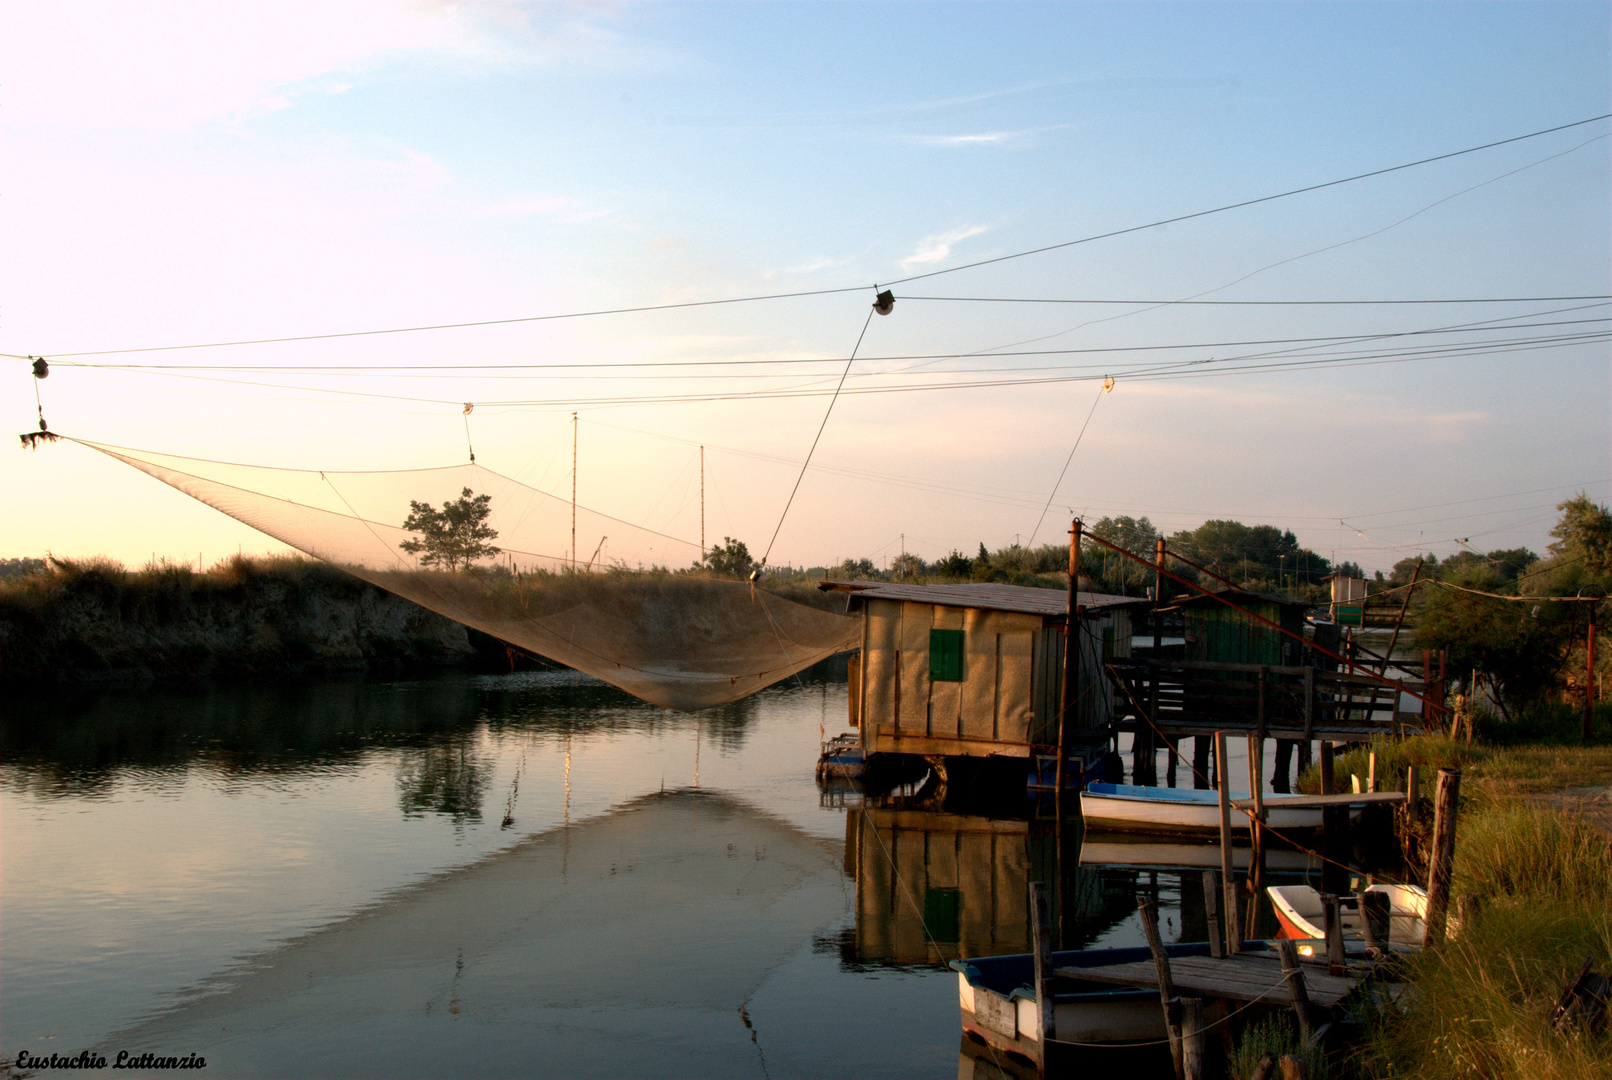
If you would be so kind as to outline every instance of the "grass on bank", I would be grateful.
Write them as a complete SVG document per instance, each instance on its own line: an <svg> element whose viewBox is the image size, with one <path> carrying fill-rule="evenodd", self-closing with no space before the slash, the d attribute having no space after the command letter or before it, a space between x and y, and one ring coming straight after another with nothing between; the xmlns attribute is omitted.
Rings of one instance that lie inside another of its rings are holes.
<svg viewBox="0 0 1612 1080"><path fill-rule="evenodd" d="M1388 788L1398 786L1408 763L1420 766L1424 799L1431 799L1438 767L1460 767L1463 773L1452 894L1473 893L1482 899L1482 918L1441 947L1408 958L1408 990L1395 1006L1384 1006L1368 1017L1365 1040L1346 1061L1333 1063L1333 1075L1418 1080L1583 1080L1612 1077L1612 1022L1595 1034L1581 1028L1557 1031L1550 1019L1560 993L1588 957L1600 973L1612 972L1612 837L1583 816L1548 806L1534 796L1559 789L1612 784L1611 716L1605 706L1597 710L1598 745L1576 746L1578 712L1559 708L1532 719L1553 743L1514 745L1425 737L1376 743L1379 773ZM1350 773L1366 777L1366 749L1340 754L1334 764L1338 786L1347 787ZM1303 777L1306 788L1318 790L1318 775L1313 769Z"/></svg>

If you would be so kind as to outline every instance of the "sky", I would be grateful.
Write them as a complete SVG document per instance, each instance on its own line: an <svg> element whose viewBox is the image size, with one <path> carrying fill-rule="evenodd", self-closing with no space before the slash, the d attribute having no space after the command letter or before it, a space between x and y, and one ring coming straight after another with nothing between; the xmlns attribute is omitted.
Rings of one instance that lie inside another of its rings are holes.
<svg viewBox="0 0 1612 1080"><path fill-rule="evenodd" d="M1381 570L1414 553L1546 546L1563 498L1612 498L1612 372L1608 342L1612 7L1596 4L843 4L31 3L0 1L0 409L14 434L37 426L89 441L220 461L304 469L393 470L463 463L469 434L480 465L569 498L574 412L579 502L594 510L691 540L699 537L699 446L705 446L706 536L738 538L779 565L1060 541L1072 516L1145 515L1168 533L1219 517L1291 528L1314 551ZM0 557L106 555L132 565L284 550L272 540L82 444L0 452ZM1200 213L1561 127L1560 131L1216 213ZM488 321L497 325L338 337L323 335ZM896 296L890 315L869 315L877 287ZM300 337L312 340L174 350L170 347ZM732 299L631 313L506 321Z"/></svg>

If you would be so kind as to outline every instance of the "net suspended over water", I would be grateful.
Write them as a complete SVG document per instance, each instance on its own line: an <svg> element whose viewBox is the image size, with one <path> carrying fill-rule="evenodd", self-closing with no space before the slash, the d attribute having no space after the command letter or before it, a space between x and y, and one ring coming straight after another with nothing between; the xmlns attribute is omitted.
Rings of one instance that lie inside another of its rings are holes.
<svg viewBox="0 0 1612 1080"><path fill-rule="evenodd" d="M544 657L603 679L651 703L687 711L741 699L859 641L858 620L789 600L743 582L667 572L699 561L700 546L577 506L575 532L580 559L571 552L573 504L472 463L435 469L374 472L305 471L205 461L74 440L128 464L258 530L419 605ZM498 534L478 541L471 534L479 524Z"/></svg>

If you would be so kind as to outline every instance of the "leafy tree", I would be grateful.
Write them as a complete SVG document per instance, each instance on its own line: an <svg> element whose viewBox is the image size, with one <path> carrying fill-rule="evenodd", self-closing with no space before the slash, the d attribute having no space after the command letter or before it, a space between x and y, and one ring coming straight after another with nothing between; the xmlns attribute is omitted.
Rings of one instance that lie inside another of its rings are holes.
<svg viewBox="0 0 1612 1080"><path fill-rule="evenodd" d="M498 533L486 523L490 513L490 494L475 495L467 486L458 500L445 501L440 512L427 503L410 500L411 512L403 524L404 529L420 534L418 539L404 540L399 546L405 552L419 556L422 565L439 567L449 570L470 569L476 559L499 554L501 549L487 542L497 538Z"/></svg>
<svg viewBox="0 0 1612 1080"><path fill-rule="evenodd" d="M909 581L923 574L927 568L923 559L916 554L908 553L902 553L892 560L890 567L890 574L893 579L899 581Z"/></svg>
<svg viewBox="0 0 1612 1080"><path fill-rule="evenodd" d="M1548 548L1551 554L1562 557L1582 559L1590 573L1600 575L1612 570L1612 515L1607 508L1590 500L1586 493L1582 493L1558 505L1564 516L1550 534L1557 539Z"/></svg>
<svg viewBox="0 0 1612 1080"><path fill-rule="evenodd" d="M971 575L974 563L970 558L957 550L953 550L950 554L936 563L934 569L937 574L945 577L958 578L966 578Z"/></svg>
<svg viewBox="0 0 1612 1080"><path fill-rule="evenodd" d="M850 558L845 558L834 571L836 577L842 580L874 580L880 576L873 562L866 558L854 560Z"/></svg>
<svg viewBox="0 0 1612 1080"><path fill-rule="evenodd" d="M723 544L710 548L699 565L721 576L746 579L757 566L744 542L725 536Z"/></svg>

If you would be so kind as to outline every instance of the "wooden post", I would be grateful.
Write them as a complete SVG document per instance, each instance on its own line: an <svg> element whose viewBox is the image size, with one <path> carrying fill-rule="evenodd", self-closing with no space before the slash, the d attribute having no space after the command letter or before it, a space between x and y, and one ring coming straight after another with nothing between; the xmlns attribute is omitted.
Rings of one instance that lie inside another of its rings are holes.
<svg viewBox="0 0 1612 1080"><path fill-rule="evenodd" d="M1261 1056L1249 1080L1270 1080L1277 1063L1275 1057L1267 1052Z"/></svg>
<svg viewBox="0 0 1612 1080"><path fill-rule="evenodd" d="M1308 1044L1310 1037L1309 1000L1303 972L1298 960L1295 943L1287 938L1276 942L1292 1005L1300 1030L1301 1042Z"/></svg>
<svg viewBox="0 0 1612 1080"><path fill-rule="evenodd" d="M1445 937L1450 885L1455 845L1456 822L1461 771L1457 769L1440 769L1435 800L1434 832L1429 857L1428 901L1425 922L1423 947L1428 948L1441 943Z"/></svg>
<svg viewBox="0 0 1612 1080"><path fill-rule="evenodd" d="M1592 601L1590 605L1586 643L1587 659L1585 682L1585 701L1581 729L1582 742L1589 743L1593 736L1595 689L1595 622L1596 604Z"/></svg>
<svg viewBox="0 0 1612 1080"><path fill-rule="evenodd" d="M1389 644L1384 656L1384 675L1392 659L1392 654L1398 638L1413 594L1415 590L1423 563L1423 558L1418 558L1413 574L1397 616Z"/></svg>
<svg viewBox="0 0 1612 1080"><path fill-rule="evenodd" d="M1406 799L1405 803L1408 821L1414 822L1418 820L1419 814L1419 773L1418 768L1414 763L1407 766L1406 785Z"/></svg>
<svg viewBox="0 0 1612 1080"><path fill-rule="evenodd" d="M1327 893L1320 896L1324 911L1324 936L1330 974L1342 976L1346 973L1346 962L1342 931L1340 905L1338 895Z"/></svg>
<svg viewBox="0 0 1612 1080"><path fill-rule="evenodd" d="M1367 791L1371 793L1379 792L1378 758L1376 749L1374 748L1369 753L1368 766Z"/></svg>
<svg viewBox="0 0 1612 1080"><path fill-rule="evenodd" d="M1215 870L1204 870L1202 874L1202 881L1207 928L1211 957L1215 959L1222 959L1225 955L1225 947L1220 918L1220 876Z"/></svg>
<svg viewBox="0 0 1612 1080"><path fill-rule="evenodd" d="M1335 894L1345 891L1347 886L1346 873L1343 867L1342 847L1343 835L1348 819L1348 807L1329 807L1322 809L1322 840L1321 853L1326 859L1321 866L1322 890ZM1321 794L1335 794L1334 749L1331 741L1323 739L1320 743L1320 762Z"/></svg>
<svg viewBox="0 0 1612 1080"><path fill-rule="evenodd" d="M1034 950L1034 978L1038 1017L1038 1043L1041 1051L1039 1073L1044 1077L1051 1041L1055 1038L1054 1009L1050 990L1052 975L1050 916L1045 883L1036 881L1029 884L1032 931Z"/></svg>
<svg viewBox="0 0 1612 1080"><path fill-rule="evenodd" d="M1390 901L1387 895L1363 889L1358 895L1363 935L1367 946L1386 950L1390 946L1391 934L1391 926Z"/></svg>
<svg viewBox="0 0 1612 1080"><path fill-rule="evenodd" d="M1063 796L1065 781L1068 733L1078 701L1079 647L1080 634L1078 596L1078 581L1080 566L1080 547L1082 522L1075 518L1070 529L1069 577L1064 665L1057 737L1057 758L1055 767L1056 803L1058 816L1062 820L1066 801Z"/></svg>
<svg viewBox="0 0 1612 1080"><path fill-rule="evenodd" d="M1307 1060L1303 1056L1285 1055L1280 1059L1282 1080L1308 1080L1309 1076Z"/></svg>
<svg viewBox="0 0 1612 1080"><path fill-rule="evenodd" d="M1159 679L1161 674L1162 652L1162 622L1158 611L1165 601L1165 586L1163 573L1166 543L1161 536L1156 542L1154 609L1152 618L1154 630L1149 705L1151 716L1157 724L1159 715L1160 697ZM1150 728L1147 745L1152 751L1148 759L1148 784L1157 784L1156 763L1156 746L1153 741L1154 733ZM1169 786L1174 787L1176 763L1175 745L1166 740L1169 749L1167 771Z"/></svg>
<svg viewBox="0 0 1612 1080"><path fill-rule="evenodd" d="M1175 1072L1178 1079L1183 1076L1183 1065L1178 1008L1169 962L1158 930L1156 902L1145 897L1138 897L1138 905L1143 929L1155 962L1157 978L1167 1034L1170 1043Z"/></svg>
<svg viewBox="0 0 1612 1080"><path fill-rule="evenodd" d="M1185 1080L1205 1080L1205 1004L1202 998L1190 997L1181 999L1181 1036L1183 1065L1182 1074Z"/></svg>
<svg viewBox="0 0 1612 1080"><path fill-rule="evenodd" d="M1301 771L1309 764L1309 750L1313 737L1315 705L1315 667L1306 665L1304 672L1304 704L1303 708L1304 726L1304 736L1302 758L1299 767Z"/></svg>
<svg viewBox="0 0 1612 1080"><path fill-rule="evenodd" d="M1241 930L1234 870L1231 824L1230 781L1228 770L1217 767L1221 854L1221 867L1224 908L1223 914L1228 955L1238 955L1241 950ZM1217 731L1213 737L1217 761L1223 763L1226 759L1226 739L1224 731Z"/></svg>

